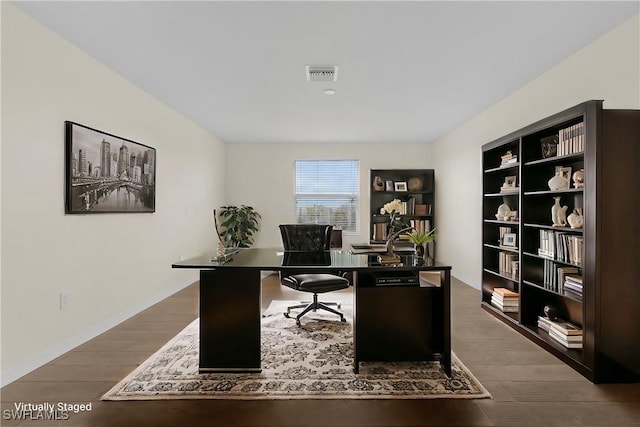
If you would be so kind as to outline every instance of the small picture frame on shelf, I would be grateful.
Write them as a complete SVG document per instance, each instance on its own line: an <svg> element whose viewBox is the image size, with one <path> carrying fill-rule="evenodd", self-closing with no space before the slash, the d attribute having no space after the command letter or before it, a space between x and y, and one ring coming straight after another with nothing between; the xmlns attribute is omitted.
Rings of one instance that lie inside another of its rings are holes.
<svg viewBox="0 0 640 427"><path fill-rule="evenodd" d="M502 240L502 245L508 247L515 247L516 245L516 234L514 233L505 233Z"/></svg>
<svg viewBox="0 0 640 427"><path fill-rule="evenodd" d="M403 181L399 181L394 183L394 187L395 191L401 192L405 192L408 191L407 188L407 183Z"/></svg>
<svg viewBox="0 0 640 427"><path fill-rule="evenodd" d="M389 180L388 179L385 183L385 191L394 191L394 185L393 181Z"/></svg>
<svg viewBox="0 0 640 427"><path fill-rule="evenodd" d="M557 134L546 137L540 139L541 146L541 150L542 158L548 158L557 156L557 150L559 138L558 134Z"/></svg>
<svg viewBox="0 0 640 427"><path fill-rule="evenodd" d="M559 171L561 175L568 183L571 181L571 176L572 168L570 167L558 166L555 167L556 175Z"/></svg>

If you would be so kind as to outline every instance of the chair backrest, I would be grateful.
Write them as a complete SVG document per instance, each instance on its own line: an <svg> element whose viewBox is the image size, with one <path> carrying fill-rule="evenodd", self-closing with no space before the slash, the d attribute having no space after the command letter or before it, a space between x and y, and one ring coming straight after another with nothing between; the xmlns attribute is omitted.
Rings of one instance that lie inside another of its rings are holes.
<svg viewBox="0 0 640 427"><path fill-rule="evenodd" d="M331 236L333 225L304 224L279 224L283 246L285 251L326 251L330 250Z"/></svg>

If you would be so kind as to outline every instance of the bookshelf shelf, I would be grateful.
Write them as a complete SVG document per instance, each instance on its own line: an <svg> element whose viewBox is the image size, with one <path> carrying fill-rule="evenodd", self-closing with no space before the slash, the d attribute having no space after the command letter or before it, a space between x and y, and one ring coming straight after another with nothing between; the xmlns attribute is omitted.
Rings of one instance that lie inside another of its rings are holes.
<svg viewBox="0 0 640 427"><path fill-rule="evenodd" d="M571 188L573 189L556 190L552 191L550 190L534 191L530 191L524 192L524 195L528 196L533 195L558 195L572 193L582 193L584 189L580 188Z"/></svg>
<svg viewBox="0 0 640 427"><path fill-rule="evenodd" d="M564 161L572 160L573 159L580 158L585 154L582 152L577 152L567 155L559 156L555 156L548 158L540 159L532 161L527 162L523 165L528 166L532 166L541 164L556 163L560 163Z"/></svg>
<svg viewBox="0 0 640 427"><path fill-rule="evenodd" d="M497 271L495 271L491 269L484 269L484 271L493 275L497 277L511 281L515 282L519 281L517 277L511 277L507 275L502 274Z"/></svg>
<svg viewBox="0 0 640 427"><path fill-rule="evenodd" d="M488 169L483 172L488 173L489 173L501 171L508 169L517 169L520 165L519 161L511 164Z"/></svg>
<svg viewBox="0 0 640 427"><path fill-rule="evenodd" d="M519 251L520 250L516 247L509 247L497 245L489 244L485 243L484 246L490 248L492 248L498 250L511 252L518 253Z"/></svg>
<svg viewBox="0 0 640 427"><path fill-rule="evenodd" d="M637 256L640 251L640 241L628 226L636 227L640 193L632 183L640 182L636 164L640 161L637 146L640 135L640 110L603 110L603 101L588 101L548 117L482 146L483 195L481 307L562 360L593 382L640 382L640 290L636 285L640 277ZM544 306L555 306L559 317L582 329L582 349L567 348L538 325L538 316L544 316ZM493 289L503 287L519 293L519 313L505 313L491 305ZM560 224L563 218L551 212L557 198L567 216L573 212L582 212L584 223L581 228L552 225L556 218ZM568 181L568 188L550 191L548 182L560 172ZM496 215L503 204L516 213L519 221L497 220ZM505 258L519 270L516 279L500 273ZM520 191L508 194L499 191L505 180L515 181ZM501 236L506 234L515 235L516 247L506 248L501 245ZM508 151L519 158L517 164L501 165L501 157ZM576 170L584 173L577 184L573 174Z"/></svg>
<svg viewBox="0 0 640 427"><path fill-rule="evenodd" d="M561 227L555 227L551 225L543 224L526 223L522 226L531 228L540 229L550 230L562 232L579 233L583 233L583 228L579 228Z"/></svg>

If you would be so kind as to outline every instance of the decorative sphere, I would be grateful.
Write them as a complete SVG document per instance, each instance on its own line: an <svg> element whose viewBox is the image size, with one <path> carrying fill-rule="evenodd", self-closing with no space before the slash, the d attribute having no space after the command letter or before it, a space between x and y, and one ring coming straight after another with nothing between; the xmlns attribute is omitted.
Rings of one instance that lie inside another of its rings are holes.
<svg viewBox="0 0 640 427"><path fill-rule="evenodd" d="M544 312L545 316L551 320L556 320L558 315L558 310L555 306L551 305L546 305L544 308Z"/></svg>

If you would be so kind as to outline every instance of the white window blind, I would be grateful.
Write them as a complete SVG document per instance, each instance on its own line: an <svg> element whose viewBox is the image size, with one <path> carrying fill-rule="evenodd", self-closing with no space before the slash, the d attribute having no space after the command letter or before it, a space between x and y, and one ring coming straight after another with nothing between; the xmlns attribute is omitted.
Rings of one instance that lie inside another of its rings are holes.
<svg viewBox="0 0 640 427"><path fill-rule="evenodd" d="M331 224L341 228L346 232L358 233L359 179L359 160L296 160L295 165L295 189L296 223Z"/></svg>

